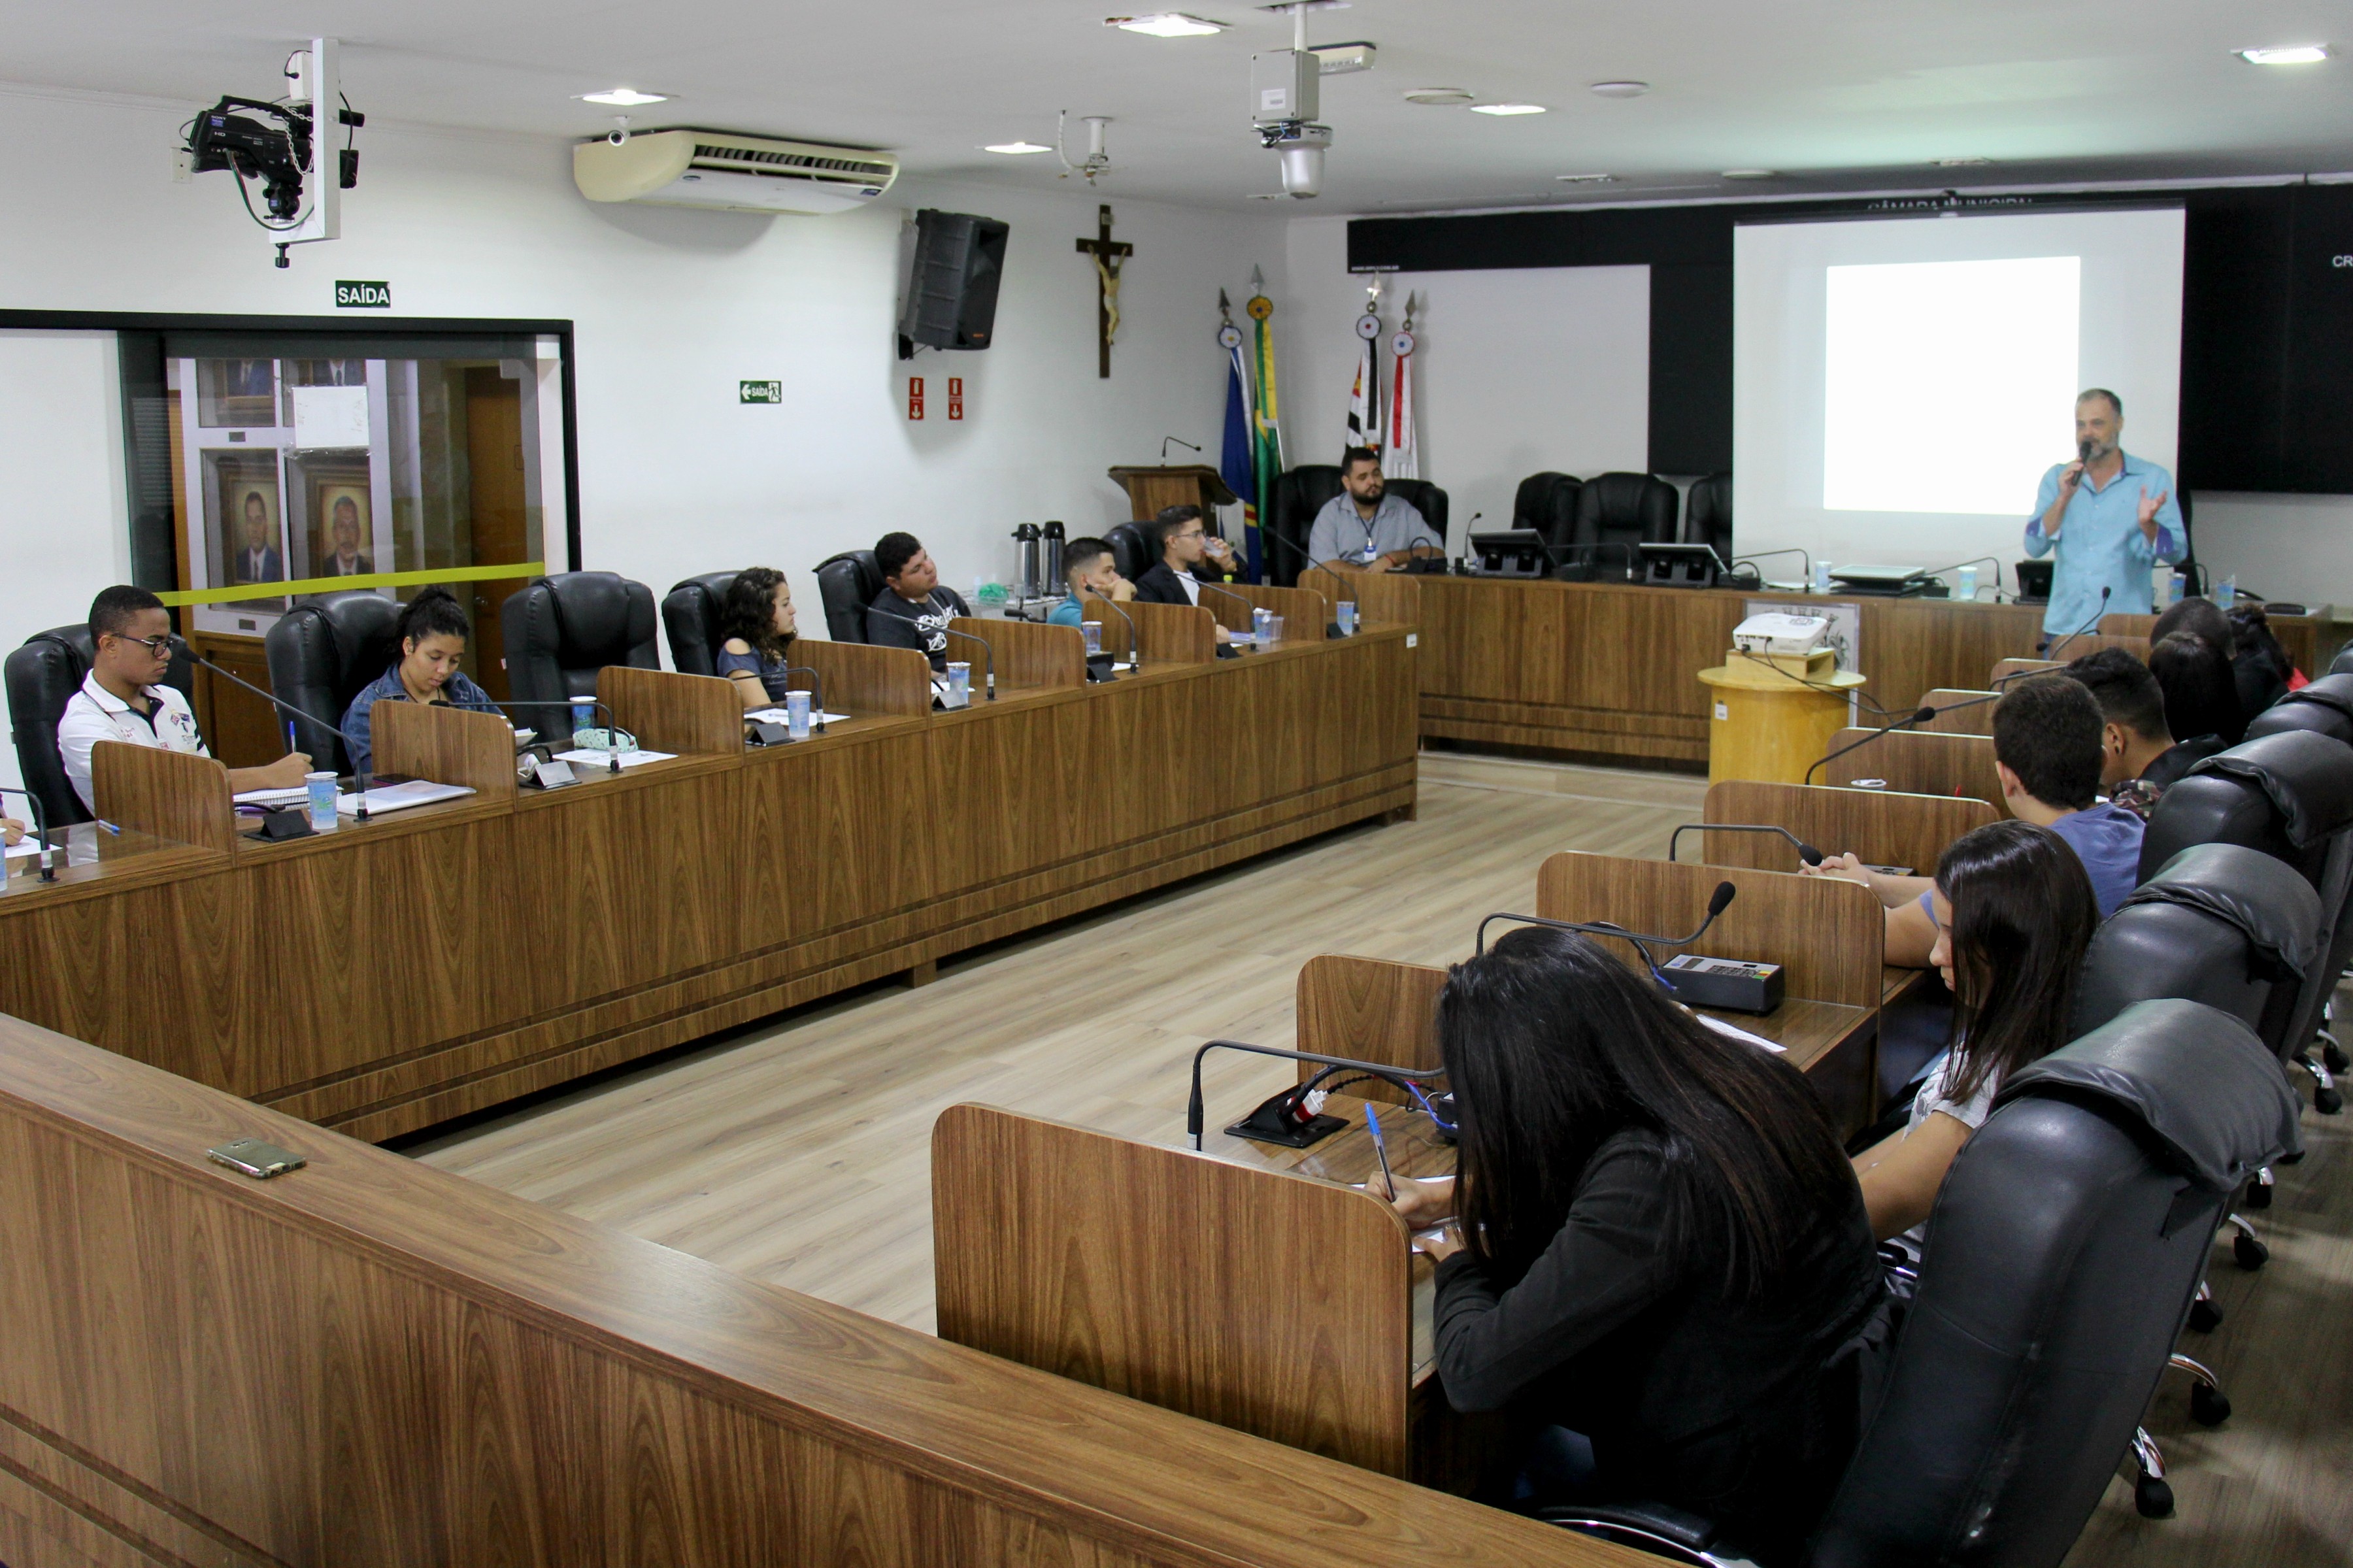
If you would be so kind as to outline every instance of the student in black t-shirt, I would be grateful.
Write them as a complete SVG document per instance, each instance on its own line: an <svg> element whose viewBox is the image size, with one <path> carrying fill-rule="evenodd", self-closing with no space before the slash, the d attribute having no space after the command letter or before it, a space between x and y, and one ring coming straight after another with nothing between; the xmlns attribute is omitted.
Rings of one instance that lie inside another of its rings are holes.
<svg viewBox="0 0 2353 1568"><path fill-rule="evenodd" d="M2104 648L2073 660L2062 672L2090 689L2104 718L2102 784L2112 802L2147 820L2164 790L2200 761L2224 749L2220 735L2209 734L2175 741L2168 727L2163 689L2144 663L2124 649Z"/></svg>
<svg viewBox="0 0 2353 1568"><path fill-rule="evenodd" d="M882 536L874 546L875 560L887 585L869 607L866 618L867 640L873 645L911 648L927 655L934 671L944 671L948 659L948 623L954 617L972 616L968 605L954 590L940 585L938 570L920 542L910 533L896 531Z"/></svg>

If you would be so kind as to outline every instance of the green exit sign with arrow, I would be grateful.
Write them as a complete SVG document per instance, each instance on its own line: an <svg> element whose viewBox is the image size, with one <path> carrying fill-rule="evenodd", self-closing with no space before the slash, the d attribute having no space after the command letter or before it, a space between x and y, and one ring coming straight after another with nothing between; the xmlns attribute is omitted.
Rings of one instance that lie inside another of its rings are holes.
<svg viewBox="0 0 2353 1568"><path fill-rule="evenodd" d="M782 400L781 382L776 380L741 380L739 384L739 403L745 405L780 405Z"/></svg>

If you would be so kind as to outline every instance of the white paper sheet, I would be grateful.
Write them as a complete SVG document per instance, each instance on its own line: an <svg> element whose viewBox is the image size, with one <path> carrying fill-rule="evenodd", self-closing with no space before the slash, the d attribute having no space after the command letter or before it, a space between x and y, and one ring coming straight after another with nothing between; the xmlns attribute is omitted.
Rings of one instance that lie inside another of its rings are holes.
<svg viewBox="0 0 2353 1568"><path fill-rule="evenodd" d="M233 797L234 804L270 806L299 804L307 800L307 786L293 786L286 788L252 790L237 794Z"/></svg>
<svg viewBox="0 0 2353 1568"><path fill-rule="evenodd" d="M1748 1043L1777 1054L1785 1054L1785 1047L1771 1040L1741 1028L1711 1015L1686 1009L1701 1024L1719 1034Z"/></svg>
<svg viewBox="0 0 2353 1568"><path fill-rule="evenodd" d="M366 803L371 815L379 815L476 794L472 788L418 780L393 785L373 785L366 793ZM356 816L361 798L357 793L339 795L336 807L342 816Z"/></svg>
<svg viewBox="0 0 2353 1568"><path fill-rule="evenodd" d="M555 753L556 758L575 764L597 769L609 769L611 753L600 749L576 749ZM672 760L677 754L642 750L622 751L619 754L621 766L625 769L661 761Z"/></svg>
<svg viewBox="0 0 2353 1568"><path fill-rule="evenodd" d="M744 715L747 720L786 724L789 722L788 713L781 707L749 711ZM820 721L828 723L841 721L850 718L849 714L829 711L821 713L812 710L811 717L812 725Z"/></svg>

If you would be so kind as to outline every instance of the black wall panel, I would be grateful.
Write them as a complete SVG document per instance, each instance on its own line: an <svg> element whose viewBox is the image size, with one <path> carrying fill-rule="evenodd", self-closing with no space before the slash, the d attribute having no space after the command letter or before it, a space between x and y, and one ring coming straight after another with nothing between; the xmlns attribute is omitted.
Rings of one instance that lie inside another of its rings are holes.
<svg viewBox="0 0 2353 1568"><path fill-rule="evenodd" d="M1906 208L2021 211L2180 204L2185 209L2184 308L2179 468L2182 488L2353 494L2353 185L2278 185L2150 194L2080 194L1905 203ZM1732 457L1732 235L1736 223L1812 217L1898 216L1902 208L1875 201L1691 206L1352 220L1348 227L1350 268L1410 271L1646 264L1651 267L1649 460L1652 472L1687 474L1729 469Z"/></svg>

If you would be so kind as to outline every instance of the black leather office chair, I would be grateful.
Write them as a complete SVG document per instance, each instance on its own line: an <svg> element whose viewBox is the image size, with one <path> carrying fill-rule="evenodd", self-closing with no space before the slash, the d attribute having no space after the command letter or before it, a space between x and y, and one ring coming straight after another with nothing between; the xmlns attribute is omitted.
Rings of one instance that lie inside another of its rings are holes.
<svg viewBox="0 0 2353 1568"><path fill-rule="evenodd" d="M67 704L87 679L94 655L94 642L87 624L76 624L37 633L5 659L5 681L14 743L25 788L37 796L51 827L92 820L67 780L58 749L58 728ZM185 645L176 637L164 680L194 701L194 667Z"/></svg>
<svg viewBox="0 0 2353 1568"><path fill-rule="evenodd" d="M883 591L884 581L871 550L854 550L829 557L816 568L820 598L831 641L866 643L866 610Z"/></svg>
<svg viewBox="0 0 2353 1568"><path fill-rule="evenodd" d="M1415 479L1390 479L1386 480L1386 489L1415 507L1441 543L1448 540L1450 500L1446 491L1430 480Z"/></svg>
<svg viewBox="0 0 2353 1568"><path fill-rule="evenodd" d="M2348 644L2335 656L2329 668L2329 674L2353 674L2353 644Z"/></svg>
<svg viewBox="0 0 2353 1568"><path fill-rule="evenodd" d="M655 604L649 586L608 572L577 572L536 578L504 602L501 611L508 674L515 721L546 734L567 734L571 717L565 705L572 696L595 696L600 671L608 665L659 669Z"/></svg>
<svg viewBox="0 0 2353 1568"><path fill-rule="evenodd" d="M1585 481L1577 495L1571 543L1576 552L1571 563L1581 568L1590 565L1594 574L1606 578L1627 573L1637 557L1636 544L1675 542L1679 502L1673 486L1653 476L1625 471L1599 474Z"/></svg>
<svg viewBox="0 0 2353 1568"><path fill-rule="evenodd" d="M2238 1019L2193 1001L2138 1002L2105 1026L2011 1077L1998 1094L1993 1113L1957 1155L1936 1199L1916 1288L1891 1352L1867 1363L1878 1386L1849 1466L1803 1560L1811 1568L2012 1568L2059 1563L2082 1531L2123 1455L2137 1451L2139 1420L2165 1369L2231 1194L2260 1167L2300 1153L2296 1102L2262 1044ZM1704 1517L1641 1504L1547 1510L1546 1518L1694 1564L1715 1564L1739 1553ZM2138 1498L2145 1512L2170 1511L2161 1474L2143 1471Z"/></svg>
<svg viewBox="0 0 2353 1568"><path fill-rule="evenodd" d="M1509 526L1514 530L1535 531L1558 553L1567 545L1573 534L1577 498L1583 482L1572 475L1546 469L1528 476L1515 488L1513 515Z"/></svg>
<svg viewBox="0 0 2353 1568"><path fill-rule="evenodd" d="M1342 493L1341 470L1335 465L1306 464L1283 472L1276 481L1271 516L1262 517L1262 524L1282 542L1270 542L1264 553L1269 579L1276 585L1295 585L1300 573L1306 570L1308 536L1315 515L1328 500Z"/></svg>
<svg viewBox="0 0 2353 1568"><path fill-rule="evenodd" d="M1726 471L1705 476L1694 483L1688 493L1685 508L1684 542L1709 545L1722 563L1728 566L1734 558L1732 475Z"/></svg>
<svg viewBox="0 0 2353 1568"><path fill-rule="evenodd" d="M1112 525L1102 536L1113 551L1115 568L1123 578L1133 583L1160 559L1160 552L1155 546L1150 525L1131 521Z"/></svg>
<svg viewBox="0 0 2353 1568"><path fill-rule="evenodd" d="M335 730L358 692L385 673L399 657L397 625L402 607L396 601L370 590L331 593L302 602L277 620L264 637L264 650L272 692L310 717L293 721L297 749L311 756L316 766L349 773L353 763Z"/></svg>
<svg viewBox="0 0 2353 1568"><path fill-rule="evenodd" d="M2292 729L2312 730L2353 745L2353 674L2330 673L2310 682L2305 689L2290 693L2249 721L2245 738L2250 741Z"/></svg>
<svg viewBox="0 0 2353 1568"><path fill-rule="evenodd" d="M661 601L660 611L675 669L681 673L715 677L715 658L723 638L720 617L724 596L740 572L720 572L692 577L677 584Z"/></svg>

